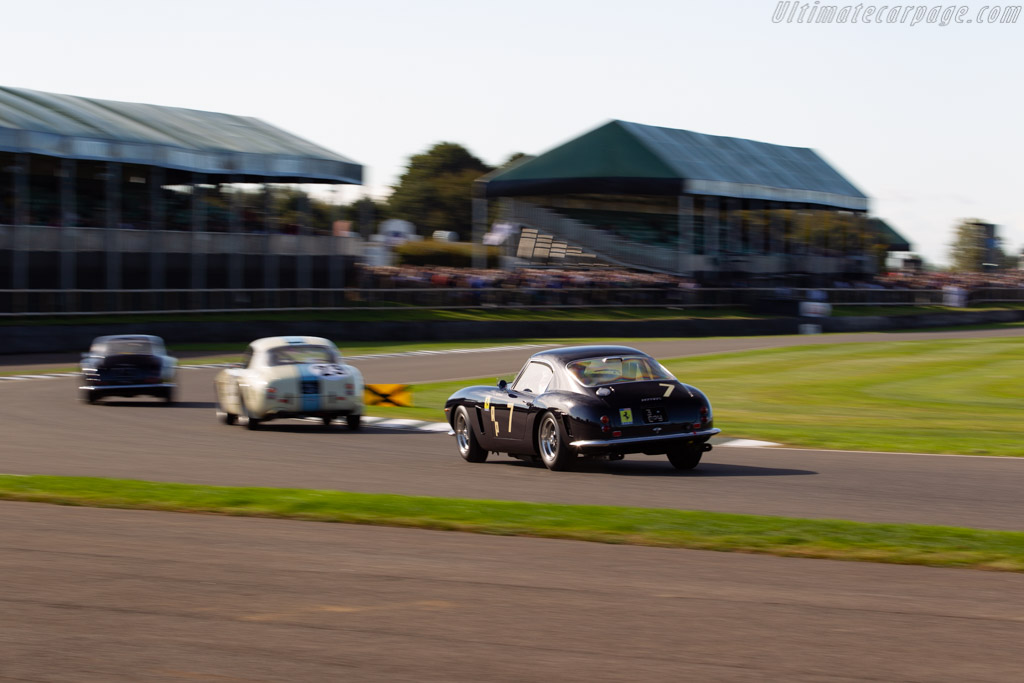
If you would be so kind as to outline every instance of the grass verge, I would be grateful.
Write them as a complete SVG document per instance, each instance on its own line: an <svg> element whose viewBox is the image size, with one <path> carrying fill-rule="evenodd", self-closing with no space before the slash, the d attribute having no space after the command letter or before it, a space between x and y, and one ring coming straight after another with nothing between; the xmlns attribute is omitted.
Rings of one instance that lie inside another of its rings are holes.
<svg viewBox="0 0 1024 683"><path fill-rule="evenodd" d="M0 499L65 505L231 515L456 531L495 535L536 537L620 544L766 554L785 556L1024 572L1024 532L1018 532L921 525L875 524L836 520L818 520L663 509L472 500L295 489L223 487L98 478L0 475Z"/></svg>

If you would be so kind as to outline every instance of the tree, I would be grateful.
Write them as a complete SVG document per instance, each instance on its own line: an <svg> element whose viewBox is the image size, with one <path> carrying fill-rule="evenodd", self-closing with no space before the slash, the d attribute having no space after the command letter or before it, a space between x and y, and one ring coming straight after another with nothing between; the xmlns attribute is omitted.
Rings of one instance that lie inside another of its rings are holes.
<svg viewBox="0 0 1024 683"><path fill-rule="evenodd" d="M1006 259L999 245L999 238L992 233L993 225L979 219L964 219L955 228L954 240L950 245L950 255L951 271L956 272L981 272L987 269L985 264L993 264L1002 268Z"/></svg>
<svg viewBox="0 0 1024 683"><path fill-rule="evenodd" d="M392 217L412 221L422 233L427 234L435 230L456 231L463 240L472 233L472 186L474 181L492 169L458 143L442 142L436 144L426 152L412 156L406 168L388 201L389 212Z"/></svg>

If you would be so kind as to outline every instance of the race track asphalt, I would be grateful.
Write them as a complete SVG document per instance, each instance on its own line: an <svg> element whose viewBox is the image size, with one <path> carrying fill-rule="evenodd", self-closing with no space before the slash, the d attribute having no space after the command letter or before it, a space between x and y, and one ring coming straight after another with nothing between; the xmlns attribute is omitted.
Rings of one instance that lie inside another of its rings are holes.
<svg viewBox="0 0 1024 683"><path fill-rule="evenodd" d="M569 680L1017 681L1024 666L1024 575L859 564L326 524L0 503L0 565L6 588L0 598L0 680L90 681ZM143 398L90 406L77 402L72 377L2 382L0 472L104 476L214 484L284 486L465 497L667 507L872 521L913 522L1020 530L1024 460L717 447L693 473L677 473L660 457L639 456L570 473L553 473L503 457L475 466L461 461L448 435L374 429L353 433L340 426L326 432L302 421L271 423L256 432L214 421L212 369L182 371L181 404L170 408ZM407 382L514 373L531 349L445 356L368 359L358 364L371 382ZM755 346L843 341L833 336L634 342L661 358Z"/></svg>

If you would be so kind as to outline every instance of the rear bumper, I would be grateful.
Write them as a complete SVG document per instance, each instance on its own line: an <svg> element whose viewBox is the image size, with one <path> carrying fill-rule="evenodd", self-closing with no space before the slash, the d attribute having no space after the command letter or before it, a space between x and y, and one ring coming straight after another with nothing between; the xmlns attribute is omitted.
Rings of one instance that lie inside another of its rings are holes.
<svg viewBox="0 0 1024 683"><path fill-rule="evenodd" d="M96 394L115 395L162 394L169 390L175 390L176 384L170 383L150 384L146 384L114 385L100 385L88 384L80 386L79 390Z"/></svg>
<svg viewBox="0 0 1024 683"><path fill-rule="evenodd" d="M350 407L312 410L306 411L294 411L288 410L268 412L257 419L264 420L314 418L321 418L328 417L333 418L354 415L362 415L363 411L362 407Z"/></svg>
<svg viewBox="0 0 1024 683"><path fill-rule="evenodd" d="M642 451L646 448L668 445L672 442L679 442L683 443L698 440L702 442L715 435L719 434L721 430L717 428L713 428L695 432L645 436L641 437L616 438L597 440L584 440L574 441L569 444L583 451L589 450L626 451Z"/></svg>

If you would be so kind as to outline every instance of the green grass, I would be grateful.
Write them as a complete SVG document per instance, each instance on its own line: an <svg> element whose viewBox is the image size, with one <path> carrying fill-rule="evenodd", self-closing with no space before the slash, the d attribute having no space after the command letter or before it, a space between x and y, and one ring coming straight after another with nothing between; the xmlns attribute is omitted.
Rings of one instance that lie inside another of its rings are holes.
<svg viewBox="0 0 1024 683"><path fill-rule="evenodd" d="M753 553L774 555L1024 572L1024 533L937 526L863 523L838 520L817 520L663 509L472 500L295 489L223 487L77 477L0 475L0 499L79 506L170 511L334 522L588 541L606 543Z"/></svg>
<svg viewBox="0 0 1024 683"><path fill-rule="evenodd" d="M793 446L844 450L899 451L980 455L1024 456L1024 380L1024 338L1006 338L860 343L806 346L711 355L662 361L678 378L703 390L712 401L717 425L728 437L767 440ZM475 380L414 385L412 408L373 407L369 414L442 421L444 399L459 388L473 384L495 385L497 376Z"/></svg>
<svg viewBox="0 0 1024 683"><path fill-rule="evenodd" d="M713 401L717 425L731 436L761 439L799 446L835 449L1024 456L1024 420L1020 419L1024 396L1024 338L978 339L866 343L795 347L672 360L665 365L681 379L702 388Z"/></svg>

